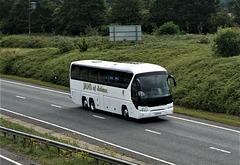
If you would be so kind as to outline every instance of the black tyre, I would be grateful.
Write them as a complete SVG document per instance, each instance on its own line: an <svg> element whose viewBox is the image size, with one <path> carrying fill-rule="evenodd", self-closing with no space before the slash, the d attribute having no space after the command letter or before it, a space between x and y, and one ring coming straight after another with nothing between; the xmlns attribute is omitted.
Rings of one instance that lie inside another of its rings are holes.
<svg viewBox="0 0 240 165"><path fill-rule="evenodd" d="M94 111L96 110L94 101L91 99L90 102L90 108L93 112Z"/></svg>
<svg viewBox="0 0 240 165"><path fill-rule="evenodd" d="M88 109L88 103L86 98L83 98L82 101L82 105L84 109Z"/></svg>
<svg viewBox="0 0 240 165"><path fill-rule="evenodd" d="M123 117L127 120L129 120L129 113L127 108L125 106L122 111L122 113Z"/></svg>

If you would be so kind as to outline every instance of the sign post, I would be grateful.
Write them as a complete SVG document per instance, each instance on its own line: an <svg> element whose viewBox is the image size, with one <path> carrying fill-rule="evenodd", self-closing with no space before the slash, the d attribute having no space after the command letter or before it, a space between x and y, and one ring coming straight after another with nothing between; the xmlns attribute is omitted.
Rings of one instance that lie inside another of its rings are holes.
<svg viewBox="0 0 240 165"><path fill-rule="evenodd" d="M28 27L29 31L29 35L31 35L31 15L34 9L35 11L36 7L36 2L31 2L31 0L29 0L29 8L28 9L29 13L28 11L29 16L29 20L28 24L29 22Z"/></svg>

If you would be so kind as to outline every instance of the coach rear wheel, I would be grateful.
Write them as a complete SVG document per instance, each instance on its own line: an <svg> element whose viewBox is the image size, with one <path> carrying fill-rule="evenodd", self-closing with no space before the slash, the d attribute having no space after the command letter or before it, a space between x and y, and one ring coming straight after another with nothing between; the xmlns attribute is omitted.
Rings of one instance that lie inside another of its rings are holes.
<svg viewBox="0 0 240 165"><path fill-rule="evenodd" d="M93 112L94 111L96 110L95 105L93 100L90 100L90 108Z"/></svg>

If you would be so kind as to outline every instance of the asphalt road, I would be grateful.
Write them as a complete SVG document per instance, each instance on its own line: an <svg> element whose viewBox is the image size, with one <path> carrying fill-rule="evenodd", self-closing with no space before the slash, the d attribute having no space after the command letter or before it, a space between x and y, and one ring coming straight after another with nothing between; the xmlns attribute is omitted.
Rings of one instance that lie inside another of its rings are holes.
<svg viewBox="0 0 240 165"><path fill-rule="evenodd" d="M94 144L102 146L106 144L110 146L115 147L117 151L124 154L147 162L151 164L177 164L181 165L185 164L212 165L240 165L240 128L234 127L207 121L174 114L156 119L140 120L142 121L134 120L126 121L120 116L107 113L101 111L93 112L87 110L83 110L80 106L73 103L70 97L69 92L56 90L20 82L16 82L9 80L1 79L1 113L21 119L31 123L55 130L59 132L79 134L82 139Z"/></svg>
<svg viewBox="0 0 240 165"><path fill-rule="evenodd" d="M0 148L0 164L3 165L41 165L35 161L23 156L17 153L11 152L7 150Z"/></svg>

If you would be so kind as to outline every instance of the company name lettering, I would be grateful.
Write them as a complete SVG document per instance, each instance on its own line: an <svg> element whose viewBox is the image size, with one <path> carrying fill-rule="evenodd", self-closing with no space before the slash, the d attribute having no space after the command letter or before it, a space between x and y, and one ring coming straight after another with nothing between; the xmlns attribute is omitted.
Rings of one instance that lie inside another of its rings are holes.
<svg viewBox="0 0 240 165"><path fill-rule="evenodd" d="M97 85L93 85L89 83L83 83L83 90L87 90L98 91L99 92L108 93L107 89L106 89L101 86Z"/></svg>

